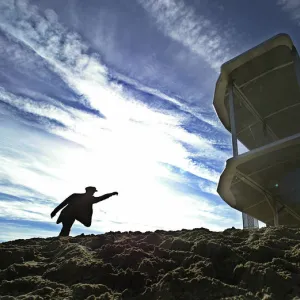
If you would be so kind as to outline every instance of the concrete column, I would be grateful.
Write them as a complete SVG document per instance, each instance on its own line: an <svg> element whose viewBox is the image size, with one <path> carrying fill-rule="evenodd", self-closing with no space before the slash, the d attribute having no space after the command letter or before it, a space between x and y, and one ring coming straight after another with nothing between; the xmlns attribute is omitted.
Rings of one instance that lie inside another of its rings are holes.
<svg viewBox="0 0 300 300"><path fill-rule="evenodd" d="M233 157L239 156L238 155L238 149L237 138L236 125L235 118L234 103L234 99L233 86L232 82L230 82L228 87L229 89L229 98L230 116L230 124L232 137L232 141Z"/></svg>

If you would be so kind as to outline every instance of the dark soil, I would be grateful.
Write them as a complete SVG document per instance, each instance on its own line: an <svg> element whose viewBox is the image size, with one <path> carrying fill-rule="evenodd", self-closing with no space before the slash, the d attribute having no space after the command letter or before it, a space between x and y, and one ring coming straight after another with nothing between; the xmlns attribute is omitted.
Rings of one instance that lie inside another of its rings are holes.
<svg viewBox="0 0 300 300"><path fill-rule="evenodd" d="M223 232L211 232L205 228L190 230L145 232L111 232L101 235L81 235L76 237L18 240L0 244L0 299L100 299L107 300L133 299L137 300L176 299L188 300L215 299L262 299L267 300L300 299L300 262L300 229L292 229L284 227L269 227L256 230L248 230L228 229Z"/></svg>

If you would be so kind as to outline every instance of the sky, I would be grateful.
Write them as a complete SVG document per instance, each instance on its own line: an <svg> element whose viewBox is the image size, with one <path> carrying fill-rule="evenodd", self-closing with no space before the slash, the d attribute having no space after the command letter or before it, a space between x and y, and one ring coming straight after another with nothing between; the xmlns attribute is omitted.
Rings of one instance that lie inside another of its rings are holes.
<svg viewBox="0 0 300 300"><path fill-rule="evenodd" d="M212 105L216 81L223 63L280 32L289 33L297 47L300 42L299 32L300 20L300 0L230 1L188 0L64 0L31 0L0 0L0 242L23 238L56 236L62 228L50 216L51 211L72 193L83 193L85 187L92 185L98 188L96 196L115 191L120 194L94 206L93 225L88 228L75 221L71 234L97 234L112 231L141 231L190 229L204 227L214 231L220 231L231 227L242 228L241 213L233 209L218 196L216 188L227 159L232 156L231 137L219 121ZM241 146L240 151L247 151Z"/></svg>

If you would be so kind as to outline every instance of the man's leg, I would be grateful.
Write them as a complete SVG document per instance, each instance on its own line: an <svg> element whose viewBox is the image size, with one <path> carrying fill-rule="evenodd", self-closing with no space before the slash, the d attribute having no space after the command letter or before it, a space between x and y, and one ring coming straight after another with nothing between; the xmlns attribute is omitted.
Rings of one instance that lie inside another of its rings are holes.
<svg viewBox="0 0 300 300"><path fill-rule="evenodd" d="M73 218L71 219L63 220L62 222L62 226L63 226L59 235L60 236L69 236L71 228L75 220L75 218Z"/></svg>
<svg viewBox="0 0 300 300"><path fill-rule="evenodd" d="M90 227L91 226L92 218L91 216L87 215L79 215L76 219L85 226L88 227Z"/></svg>
<svg viewBox="0 0 300 300"><path fill-rule="evenodd" d="M91 226L91 221L92 221L90 218L89 220L85 220L82 222L81 222L84 226L89 227Z"/></svg>

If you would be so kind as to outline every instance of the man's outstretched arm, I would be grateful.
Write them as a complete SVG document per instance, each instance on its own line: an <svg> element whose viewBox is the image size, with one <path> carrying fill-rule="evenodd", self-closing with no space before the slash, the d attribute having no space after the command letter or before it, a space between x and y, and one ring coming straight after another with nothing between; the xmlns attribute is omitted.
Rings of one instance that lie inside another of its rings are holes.
<svg viewBox="0 0 300 300"><path fill-rule="evenodd" d="M53 218L59 210L60 210L68 204L69 204L72 199L74 195L73 193L72 195L67 198L53 210L51 214L51 218Z"/></svg>
<svg viewBox="0 0 300 300"><path fill-rule="evenodd" d="M111 196L118 195L118 192L114 192L112 193L105 194L103 195L98 197L94 197L94 202L92 203L97 203L106 199L110 198Z"/></svg>

